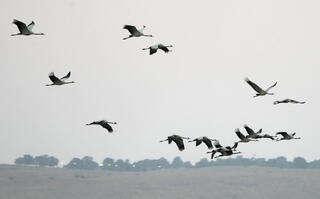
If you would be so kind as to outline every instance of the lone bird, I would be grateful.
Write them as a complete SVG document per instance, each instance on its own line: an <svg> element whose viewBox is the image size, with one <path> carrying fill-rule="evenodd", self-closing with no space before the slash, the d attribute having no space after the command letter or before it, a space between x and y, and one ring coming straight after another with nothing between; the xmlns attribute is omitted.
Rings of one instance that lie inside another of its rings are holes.
<svg viewBox="0 0 320 199"><path fill-rule="evenodd" d="M153 37L153 35L145 35L143 32L146 27L147 26L143 26L143 28L138 30L135 26L129 25L124 25L123 29L124 29L128 30L131 35L130 35L127 37L122 39L124 40L134 37L139 37L143 36L148 37Z"/></svg>
<svg viewBox="0 0 320 199"><path fill-rule="evenodd" d="M234 130L236 131L235 132L238 137L238 138L241 140L236 143L243 142L257 141L259 140L252 139L249 137L243 135L238 128Z"/></svg>
<svg viewBox="0 0 320 199"><path fill-rule="evenodd" d="M274 136L272 136L268 134L262 134L262 130L261 128L258 132L254 132L248 125L244 125L244 127L248 134L246 137L251 138L257 139L264 138L268 138L272 140L274 140Z"/></svg>
<svg viewBox="0 0 320 199"><path fill-rule="evenodd" d="M200 137L193 140L187 142L196 142L196 146L199 146L202 142L209 148L207 149L212 149L213 147L211 140L212 141L216 141L215 139L211 139L205 136L201 137Z"/></svg>
<svg viewBox="0 0 320 199"><path fill-rule="evenodd" d="M280 135L283 137L276 140L277 141L285 140L298 139L302 139L299 137L294 137L296 133L288 134L290 133L284 132L277 132L276 135Z"/></svg>
<svg viewBox="0 0 320 199"><path fill-rule="evenodd" d="M177 135L170 135L172 136L168 136L167 139L159 141L161 142L168 141L168 145L169 143L170 145L173 140L175 142L177 146L180 151L183 151L185 148L183 141L183 139L191 139L188 137L184 137Z"/></svg>
<svg viewBox="0 0 320 199"><path fill-rule="evenodd" d="M245 81L257 92L255 96L254 97L262 96L267 95L274 95L274 93L270 93L268 92L269 90L277 85L277 82L268 88L264 90L261 88L256 84L250 80L248 79L250 78L245 78Z"/></svg>
<svg viewBox="0 0 320 199"><path fill-rule="evenodd" d="M115 122L110 122L105 120L101 120L99 121L95 121L91 123L85 125L99 125L104 128L107 129L108 132L111 133L113 132L113 129L111 125L109 124L118 124Z"/></svg>
<svg viewBox="0 0 320 199"><path fill-rule="evenodd" d="M15 19L14 19L12 23L16 25L18 27L19 31L20 32L16 34L12 34L11 36L24 35L28 36L31 35L44 35L44 33L34 33L32 30L35 24L33 20L28 26L24 23Z"/></svg>
<svg viewBox="0 0 320 199"><path fill-rule="evenodd" d="M305 104L305 102L302 102L290 99L287 98L287 99L282 100L278 101L274 101L273 105L274 103L274 105L282 103L286 103L301 104Z"/></svg>
<svg viewBox="0 0 320 199"><path fill-rule="evenodd" d="M164 51L166 53L171 52L171 50L169 50L169 47L173 47L172 45L168 45L166 46L160 43L161 44L158 44L151 46L147 48L143 48L142 50L149 50L149 55L151 55L157 52L158 49L160 49Z"/></svg>
<svg viewBox="0 0 320 199"><path fill-rule="evenodd" d="M71 76L71 72L68 73L68 74L61 78L56 77L54 74L54 72L50 72L52 73L49 73L49 76L50 80L54 83L50 84L48 84L45 86L61 85L73 83L76 83L73 81L67 82L66 80Z"/></svg>

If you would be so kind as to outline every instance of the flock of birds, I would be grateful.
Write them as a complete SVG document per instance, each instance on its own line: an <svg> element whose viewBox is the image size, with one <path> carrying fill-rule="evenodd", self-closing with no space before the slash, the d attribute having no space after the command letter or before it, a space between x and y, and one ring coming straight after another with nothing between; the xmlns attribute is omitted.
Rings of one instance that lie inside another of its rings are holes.
<svg viewBox="0 0 320 199"><path fill-rule="evenodd" d="M267 138L274 141L288 140L295 139L302 139L299 137L294 137L296 133L278 132L273 136L268 134L263 134L261 129L256 132L247 125L243 125L248 135L244 135L239 129L240 128L235 129L235 133L239 139L239 141L235 142L233 146L222 146L218 140L209 138L205 136L197 138L192 140L188 137L184 137L179 135L173 135L169 136L164 140L159 141L162 142L168 141L168 144L175 142L179 150L182 151L185 149L184 140L190 140L187 142L195 142L196 146L199 146L202 142L206 145L208 149L213 149L212 151L206 152L211 154L211 159L226 156L242 153L239 151L237 151L238 143L245 143L253 141L257 141L260 139ZM35 25L34 20L28 25L20 21L14 19L13 22L19 29L19 33L13 34L10 36L26 35L24 36L35 35L44 35L44 33L36 33L32 31L32 30ZM54 72L49 73L49 78L52 83L45 86L60 86L66 84L71 84L76 82L67 80L71 77L71 72L61 78L55 76ZM142 29L138 29L134 26L130 25L124 25L123 29L125 29L131 34L127 37L123 38L123 40L135 37L153 37L153 35L147 35L143 33L146 26L143 26ZM272 85L266 89L263 89L253 82L247 78L245 78L245 82L246 82L256 91L256 95L254 97L269 95L275 95L269 92L271 89L277 85L277 82ZM141 50L149 50L149 54L151 55L155 53L160 49L166 53L171 52L170 48L174 46L170 45L164 45L160 43L143 49ZM116 122L112 122L105 120L98 121L94 121L85 125L99 125L104 128L110 133L112 133L113 129L111 125L117 124ZM304 104L306 102L301 102L296 100L288 99L274 101L274 105L282 103ZM216 153L220 153L219 155L215 156Z"/></svg>
<svg viewBox="0 0 320 199"><path fill-rule="evenodd" d="M297 133L280 132L276 132L275 135L263 134L261 129L256 132L251 128L247 125L244 125L244 129L245 129L248 135L244 135L239 129L240 128L235 129L235 133L239 139L239 141L235 142L233 146L222 146L218 140L209 138L206 136L196 138L187 142L195 142L198 147L202 142L206 145L208 149L214 149L206 153L211 153L211 159L225 156L229 156L241 153L240 151L237 151L238 143L247 143L253 141L258 141L263 138L267 138L273 141L289 140L296 139L302 139L299 137L294 137ZM252 97L255 97L269 95L275 95L269 92L271 89L277 85L277 82L272 85L266 89L263 89L253 82L247 78L245 78L245 82L246 82L256 91L256 95ZM168 141L169 145L170 143L175 142L179 150L183 151L185 148L183 139L190 140L190 137L183 137L179 135L174 134L174 135L169 136L164 140L159 141L162 142ZM303 104L306 102L302 102L295 100L287 99L282 100L274 101L274 105L281 103ZM216 153L220 153L219 155L215 156Z"/></svg>

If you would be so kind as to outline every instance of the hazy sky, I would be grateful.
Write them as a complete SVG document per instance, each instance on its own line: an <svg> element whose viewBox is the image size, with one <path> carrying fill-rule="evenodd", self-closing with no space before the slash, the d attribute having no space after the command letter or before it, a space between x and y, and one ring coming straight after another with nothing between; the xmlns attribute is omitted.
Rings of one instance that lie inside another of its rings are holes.
<svg viewBox="0 0 320 199"><path fill-rule="evenodd" d="M320 136L318 128L320 105L320 61L319 57L320 51L320 0L270 0L260 1L252 0L160 1L140 0L136 1L122 0L65 1L21 0L3 0L0 7L0 55L1 124L0 163L12 163L15 158L24 154L38 155L47 154L55 156L65 163L75 157L92 156L99 162L107 157L128 159L133 162L139 159L181 156L183 160L197 161L208 156L206 146L194 147L194 143L186 145L186 150L180 153L176 146L158 142L174 133L194 138L205 135L220 140L221 144L228 145L237 140L234 130L238 127L244 133L243 125L247 124L257 131L261 127L265 133L273 134L278 131L296 132L301 140L274 142L266 140L238 145L244 157L258 157L271 158L281 156L292 157L303 156L308 160L319 159L318 140ZM14 18L29 23L34 20L36 24L33 31L44 32L46 36L9 36L19 30L11 23ZM139 26L146 25L145 33L154 34L154 38L133 38L125 41L121 40L130 34L121 28L125 23ZM278 85L272 90L276 95L254 98L255 92L243 81L246 76L265 89L278 80ZM72 70L71 78L76 84L53 87L43 86L50 83L48 75L53 70L59 78ZM160 52L151 56L141 49L160 42L174 45L173 52L168 54ZM84 126L90 121L105 119L118 122L112 135L99 126ZM308 102L304 105L284 104L274 106L273 102L287 97Z"/></svg>

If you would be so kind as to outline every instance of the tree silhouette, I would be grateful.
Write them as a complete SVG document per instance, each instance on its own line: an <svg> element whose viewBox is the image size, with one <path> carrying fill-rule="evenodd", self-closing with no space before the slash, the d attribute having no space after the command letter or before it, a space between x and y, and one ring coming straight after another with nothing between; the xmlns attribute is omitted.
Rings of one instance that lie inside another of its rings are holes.
<svg viewBox="0 0 320 199"><path fill-rule="evenodd" d="M52 156L44 155L40 155L42 156L37 156L34 158L35 162L36 165L43 166L57 166L59 162L60 161L56 158Z"/></svg>
<svg viewBox="0 0 320 199"><path fill-rule="evenodd" d="M23 165L33 165L35 164L35 160L34 159L31 155L27 154L26 154L22 157L20 157L15 160L15 164L21 165L25 164Z"/></svg>
<svg viewBox="0 0 320 199"><path fill-rule="evenodd" d="M177 157L175 157L171 164L171 167L174 168L179 168L183 167L183 162L179 156Z"/></svg>
<svg viewBox="0 0 320 199"><path fill-rule="evenodd" d="M293 164L295 168L307 168L308 166L308 165L305 159L301 157L296 157L295 159L294 157Z"/></svg>

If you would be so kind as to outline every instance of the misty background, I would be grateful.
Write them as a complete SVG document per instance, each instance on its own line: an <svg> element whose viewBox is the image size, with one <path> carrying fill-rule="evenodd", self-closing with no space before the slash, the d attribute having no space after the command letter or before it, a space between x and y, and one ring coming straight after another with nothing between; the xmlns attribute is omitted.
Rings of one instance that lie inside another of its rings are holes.
<svg viewBox="0 0 320 199"><path fill-rule="evenodd" d="M316 132L320 105L319 55L320 51L319 1L278 0L262 1L247 0L211 1L207 0L195 1L124 1L82 0L74 1L6 0L1 2L0 11L0 51L1 55L0 64L1 115L0 163L13 163L16 157L26 154L51 154L66 163L75 157L91 156L101 163L105 157L128 159L132 162L147 158L155 159L164 157L170 160L177 156L187 161L195 162L207 156L205 146L196 147L187 143L185 151L179 152L176 146L158 142L173 133L193 138L205 135L219 140L224 145L230 145L238 139L233 130L247 124L255 130L262 128L264 133L273 134L278 131L296 132L303 139L284 142L272 142L268 140L238 145L243 157L255 157L272 158L283 156L289 159L300 156L309 161L319 158L319 152L314 148L320 137ZM44 36L13 37L9 35L18 31L17 27L11 23L14 18L29 24L33 19L36 24L34 32L45 32ZM145 33L153 34L155 38L133 38L125 41L121 40L129 34L121 28L125 23L138 26L146 25ZM254 91L243 80L246 76L265 89L276 81L278 85L272 90L276 95L254 98ZM53 70L59 78L71 71L71 79L75 84L58 87L44 87L50 81L47 74ZM174 45L173 52L166 54L160 52L151 56L141 49L160 42ZM114 126L115 132L110 134L100 127L86 127L86 123L102 119L119 122ZM273 101L285 98L307 101L305 105L282 104L274 106Z"/></svg>

